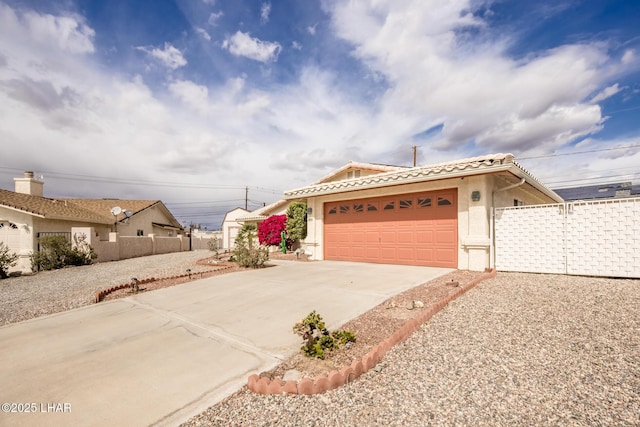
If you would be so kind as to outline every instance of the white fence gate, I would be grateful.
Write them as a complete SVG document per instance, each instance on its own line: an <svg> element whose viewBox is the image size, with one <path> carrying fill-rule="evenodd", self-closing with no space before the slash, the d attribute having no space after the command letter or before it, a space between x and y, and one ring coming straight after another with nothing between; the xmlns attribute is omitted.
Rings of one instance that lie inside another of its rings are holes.
<svg viewBox="0 0 640 427"><path fill-rule="evenodd" d="M498 271L511 271L640 278L640 197L597 201L585 201L560 204L499 208L495 209L494 224L495 248L495 266Z"/></svg>

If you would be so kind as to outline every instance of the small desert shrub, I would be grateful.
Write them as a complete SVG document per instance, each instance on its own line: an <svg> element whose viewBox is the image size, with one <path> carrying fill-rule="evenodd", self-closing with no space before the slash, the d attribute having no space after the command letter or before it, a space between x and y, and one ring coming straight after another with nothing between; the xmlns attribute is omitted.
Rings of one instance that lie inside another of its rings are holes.
<svg viewBox="0 0 640 427"><path fill-rule="evenodd" d="M351 331L337 331L329 332L326 327L322 317L314 310L305 318L293 326L293 331L304 339L305 343L300 349L309 357L315 357L321 359L325 359L325 351L336 349L349 342L356 342L356 337Z"/></svg>
<svg viewBox="0 0 640 427"><path fill-rule="evenodd" d="M4 278L8 277L8 269L16 264L17 258L18 260L18 255L14 253L9 253L9 247L5 246L3 242L0 242L0 279L4 279Z"/></svg>
<svg viewBox="0 0 640 427"><path fill-rule="evenodd" d="M91 246L82 241L81 249L72 247L65 236L55 235L51 236L45 236L40 238L40 242L41 251L31 254L32 267L33 271L59 269L68 266L90 265L97 256Z"/></svg>
<svg viewBox="0 0 640 427"><path fill-rule="evenodd" d="M255 268L262 268L269 257L268 248L257 243L256 236L256 229L255 225L249 224L243 226L235 240L235 245L232 254L232 259L242 267Z"/></svg>
<svg viewBox="0 0 640 427"><path fill-rule="evenodd" d="M220 249L221 251L219 240L216 238L214 238L209 240L207 244L209 248L210 251L214 252L214 255L216 259L220 259Z"/></svg>

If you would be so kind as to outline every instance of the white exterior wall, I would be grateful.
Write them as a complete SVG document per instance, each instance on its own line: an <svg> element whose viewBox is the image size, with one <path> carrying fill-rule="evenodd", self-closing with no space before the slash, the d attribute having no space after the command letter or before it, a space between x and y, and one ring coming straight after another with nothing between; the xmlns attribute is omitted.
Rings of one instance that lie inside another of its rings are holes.
<svg viewBox="0 0 640 427"><path fill-rule="evenodd" d="M640 198L627 198L598 201L579 202L520 208L506 208L497 210L495 220L496 248L496 268L505 271L514 271L640 278Z"/></svg>
<svg viewBox="0 0 640 427"><path fill-rule="evenodd" d="M495 217L496 227L495 234L496 268L502 271L511 271L553 273L560 274L565 272L564 241L564 227L565 217L560 205L554 204L552 205L544 205L501 208L496 210Z"/></svg>
<svg viewBox="0 0 640 427"><path fill-rule="evenodd" d="M16 265L8 269L8 272L14 272L19 271L23 273L31 273L31 265L30 256L34 249L35 240L33 224L33 217L18 211L4 208L0 208L0 219L4 222L15 224L18 230L9 231L13 235L11 240L4 242L9 248L10 252L18 255L18 259ZM16 237L14 233L18 234Z"/></svg>

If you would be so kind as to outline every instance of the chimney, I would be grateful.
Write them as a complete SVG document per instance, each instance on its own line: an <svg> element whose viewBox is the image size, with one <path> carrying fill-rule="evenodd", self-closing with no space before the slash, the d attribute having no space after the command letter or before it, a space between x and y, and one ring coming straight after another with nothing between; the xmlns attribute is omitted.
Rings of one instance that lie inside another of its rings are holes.
<svg viewBox="0 0 640 427"><path fill-rule="evenodd" d="M43 190L44 182L34 178L34 173L31 171L26 171L23 178L14 178L15 188L15 192L18 193L27 194L35 196L43 197Z"/></svg>

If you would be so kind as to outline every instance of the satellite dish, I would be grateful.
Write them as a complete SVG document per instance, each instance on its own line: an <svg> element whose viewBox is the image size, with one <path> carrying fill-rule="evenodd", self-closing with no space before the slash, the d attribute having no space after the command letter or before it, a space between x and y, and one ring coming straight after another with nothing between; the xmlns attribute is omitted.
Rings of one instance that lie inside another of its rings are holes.
<svg viewBox="0 0 640 427"><path fill-rule="evenodd" d="M130 210L126 210L123 212L126 218L128 218L132 216L133 214L134 213Z"/></svg>
<svg viewBox="0 0 640 427"><path fill-rule="evenodd" d="M111 214L115 216L116 216L122 212L122 208L117 206L111 209Z"/></svg>

